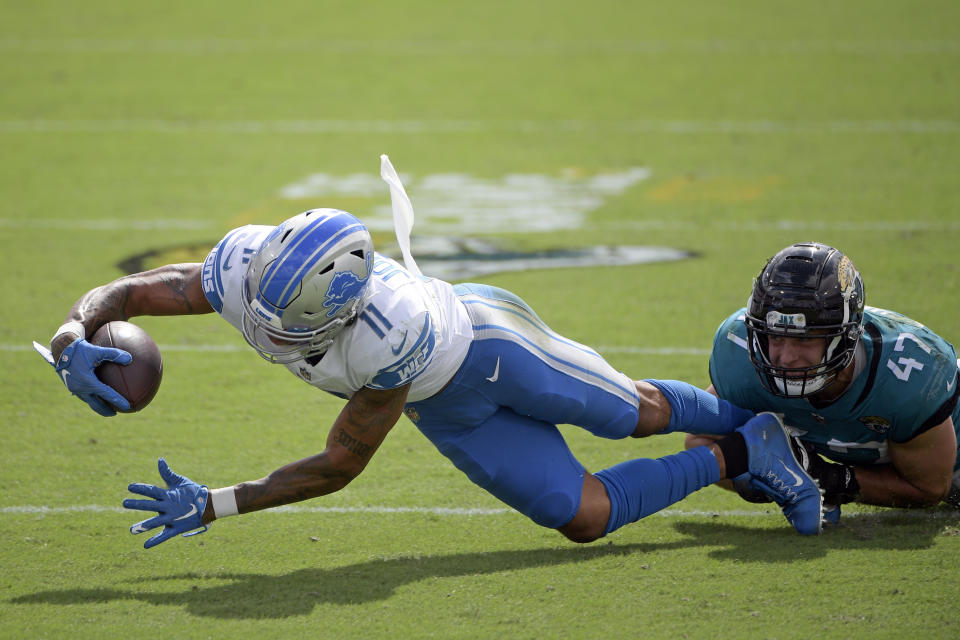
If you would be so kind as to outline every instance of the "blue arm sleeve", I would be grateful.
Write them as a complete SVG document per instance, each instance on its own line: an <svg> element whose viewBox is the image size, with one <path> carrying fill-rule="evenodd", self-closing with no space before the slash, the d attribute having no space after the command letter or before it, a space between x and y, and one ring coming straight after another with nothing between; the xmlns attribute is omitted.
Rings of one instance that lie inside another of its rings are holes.
<svg viewBox="0 0 960 640"><path fill-rule="evenodd" d="M671 416L668 428L661 433L681 432L716 435L725 435L730 433L754 416L753 412L741 408L685 382L673 380L655 380L649 379L645 381L653 385L665 396L671 408Z"/></svg>

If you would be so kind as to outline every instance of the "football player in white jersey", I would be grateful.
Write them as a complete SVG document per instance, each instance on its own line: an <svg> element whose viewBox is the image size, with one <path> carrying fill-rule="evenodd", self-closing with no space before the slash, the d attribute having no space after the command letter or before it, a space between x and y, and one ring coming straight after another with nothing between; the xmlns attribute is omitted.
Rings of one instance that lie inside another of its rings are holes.
<svg viewBox="0 0 960 640"><path fill-rule="evenodd" d="M777 412L799 435L809 452L808 468L824 490L826 504L838 506L853 501L889 507L924 507L944 501L960 508L960 455L958 451L960 420L957 356L951 344L923 325L897 313L865 305L863 282L851 259L837 249L820 243L797 243L771 257L756 279L746 308L734 312L718 329L710 362L711 392L750 410ZM686 446L703 446L712 436L687 435ZM832 509L830 520L839 519L839 509ZM748 499L753 498L749 489L740 492Z"/></svg>
<svg viewBox="0 0 960 640"><path fill-rule="evenodd" d="M126 401L97 381L92 369L103 360L124 359L127 353L95 347L83 339L108 321L143 315L220 313L264 359L284 366L306 383L347 399L320 453L289 464L260 479L212 490L172 472L162 458L158 464L166 487L135 483L129 489L150 499L124 500L125 507L159 514L131 527L134 534L161 527L144 545L150 547L180 533L202 530L213 519L273 507L336 492L360 474L402 413L470 480L542 526L554 528L573 541L588 542L667 506L720 479L748 473L780 505L791 524L802 534L820 533L822 502L819 491L797 462L781 423L772 415L757 416L678 380L635 381L614 369L593 350L554 333L517 295L486 285L455 285L422 276L375 252L367 228L351 214L336 210L315 208L275 226L246 226L229 232L201 264L172 265L119 279L89 292L76 303L51 342L52 357L68 388L106 416ZM636 459L590 474L568 448L556 424L575 424L603 438L638 437L674 431L710 433L727 437L659 460Z"/></svg>

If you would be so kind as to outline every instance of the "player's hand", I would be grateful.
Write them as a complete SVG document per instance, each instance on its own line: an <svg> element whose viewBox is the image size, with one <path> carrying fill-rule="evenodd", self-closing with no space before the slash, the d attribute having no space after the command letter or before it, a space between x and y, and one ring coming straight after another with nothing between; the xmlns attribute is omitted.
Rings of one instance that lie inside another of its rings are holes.
<svg viewBox="0 0 960 640"><path fill-rule="evenodd" d="M130 527L131 533L138 534L162 526L163 530L158 534L146 540L143 547L149 549L180 533L186 536L202 533L208 529L202 522L202 517L209 495L208 488L172 471L162 456L158 461L159 473L167 485L166 489L157 486L139 483L133 483L128 486L130 492L146 496L153 500L125 499L123 503L124 508L146 511L156 511L158 515L138 523Z"/></svg>
<svg viewBox="0 0 960 640"><path fill-rule="evenodd" d="M806 470L816 481L824 497L824 504L839 506L856 500L859 493L859 485L856 480L853 467L844 464L829 462L818 454L813 444L795 439L794 443L795 451L798 445L805 450L808 461L803 463ZM835 519L839 520L839 512Z"/></svg>
<svg viewBox="0 0 960 640"><path fill-rule="evenodd" d="M792 435L791 443L798 460L806 471L814 478L824 497L823 512L823 525L838 526L841 516L841 504L853 500L853 494L847 496L836 488L837 478L848 468L843 465L830 463L818 454L814 445Z"/></svg>
<svg viewBox="0 0 960 640"><path fill-rule="evenodd" d="M96 368L105 361L114 362L121 365L128 365L132 360L132 356L126 351L114 348L96 346L79 337L65 349L54 366L55 370L71 393L85 402L98 414L108 417L116 415L115 407L126 412L130 407L129 402L117 391L100 381L95 372Z"/></svg>
<svg viewBox="0 0 960 640"><path fill-rule="evenodd" d="M746 501L753 503L769 503L774 501L768 493L770 491L761 483L753 484L753 477L748 473L744 473L732 479L732 483L735 491Z"/></svg>

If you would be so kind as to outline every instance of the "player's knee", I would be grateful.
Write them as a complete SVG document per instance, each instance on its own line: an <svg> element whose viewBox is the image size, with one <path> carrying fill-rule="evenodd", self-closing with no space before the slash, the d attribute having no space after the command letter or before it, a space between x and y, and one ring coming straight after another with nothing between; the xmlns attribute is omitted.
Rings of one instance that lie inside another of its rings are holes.
<svg viewBox="0 0 960 640"><path fill-rule="evenodd" d="M566 525L558 527L558 531L573 542L582 543L592 542L604 536L610 517L610 503L603 485L594 475L586 474L579 506L576 515Z"/></svg>
<svg viewBox="0 0 960 640"><path fill-rule="evenodd" d="M582 544L593 542L603 537L606 525L606 522L602 522L581 523L574 527L567 526L559 528L558 531L573 542Z"/></svg>
<svg viewBox="0 0 960 640"><path fill-rule="evenodd" d="M661 432L669 426L671 412L669 404L661 391L647 381L633 381L639 397L638 417L636 427L631 436L637 438L650 436Z"/></svg>
<svg viewBox="0 0 960 640"><path fill-rule="evenodd" d="M525 511L527 516L539 525L551 528L557 528L560 523L570 521L570 515L576 508L576 497L560 491L543 495L529 506Z"/></svg>

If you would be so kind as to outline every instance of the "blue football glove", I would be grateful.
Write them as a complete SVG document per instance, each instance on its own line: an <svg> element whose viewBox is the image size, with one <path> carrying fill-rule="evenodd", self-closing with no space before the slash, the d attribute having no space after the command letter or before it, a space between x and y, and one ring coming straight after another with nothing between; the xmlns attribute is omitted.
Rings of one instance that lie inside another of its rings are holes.
<svg viewBox="0 0 960 640"><path fill-rule="evenodd" d="M64 350L54 367L69 391L88 404L94 411L103 416L108 417L116 415L115 407L126 412L130 407L129 402L117 391L100 381L95 372L96 368L106 360L122 365L128 365L133 359L129 352L114 348L96 346L83 339L77 339Z"/></svg>
<svg viewBox="0 0 960 640"><path fill-rule="evenodd" d="M130 527L131 533L138 534L162 526L164 530L144 542L144 548L151 548L181 533L185 537L202 533L208 529L202 522L202 515L206 506L209 493L207 487L196 483L172 471L162 456L158 461L159 473L167 485L166 489L157 486L139 483L133 483L128 486L130 492L153 498L152 500L127 499L123 500L123 508L146 511L156 511L158 515L138 523Z"/></svg>

